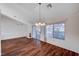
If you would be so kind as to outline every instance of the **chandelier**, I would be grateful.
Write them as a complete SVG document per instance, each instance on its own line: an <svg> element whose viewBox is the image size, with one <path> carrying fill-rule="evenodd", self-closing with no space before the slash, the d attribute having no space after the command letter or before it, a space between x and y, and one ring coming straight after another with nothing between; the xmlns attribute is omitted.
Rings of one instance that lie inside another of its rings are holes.
<svg viewBox="0 0 79 59"><path fill-rule="evenodd" d="M45 26L47 24L44 22L42 22L41 16L40 12L41 14L40 8L41 10L40 6L41 8L41 3L37 3L39 4L39 21L34 24L37 26ZM47 8L52 8L52 4L51 6L50 2L47 6Z"/></svg>

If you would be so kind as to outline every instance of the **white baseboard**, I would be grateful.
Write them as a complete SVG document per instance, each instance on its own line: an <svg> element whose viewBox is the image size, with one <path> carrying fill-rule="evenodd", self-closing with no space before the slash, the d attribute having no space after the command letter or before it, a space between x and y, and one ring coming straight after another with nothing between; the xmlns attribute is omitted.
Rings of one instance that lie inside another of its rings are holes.
<svg viewBox="0 0 79 59"><path fill-rule="evenodd" d="M13 39L17 38L28 37L26 36L15 36L11 37L7 37L0 39L3 40Z"/></svg>

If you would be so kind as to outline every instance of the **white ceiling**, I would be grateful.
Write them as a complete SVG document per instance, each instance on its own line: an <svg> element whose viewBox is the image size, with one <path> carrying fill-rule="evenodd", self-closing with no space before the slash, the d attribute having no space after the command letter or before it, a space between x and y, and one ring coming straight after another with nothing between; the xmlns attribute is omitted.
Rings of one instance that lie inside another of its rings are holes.
<svg viewBox="0 0 79 59"><path fill-rule="evenodd" d="M39 9L39 5L36 3L1 3L0 5L1 13L5 14L6 15L14 18L20 21L22 21L26 23L27 22L33 23L37 21L38 21L39 15L38 13ZM52 22L56 20L61 20L62 19L63 20L69 16L75 14L79 12L79 4L76 3L76 4L71 3L73 4L69 3L52 3L53 7L52 8L48 8L45 6L49 3L42 3L41 8L41 17L43 21L49 22L53 21Z"/></svg>

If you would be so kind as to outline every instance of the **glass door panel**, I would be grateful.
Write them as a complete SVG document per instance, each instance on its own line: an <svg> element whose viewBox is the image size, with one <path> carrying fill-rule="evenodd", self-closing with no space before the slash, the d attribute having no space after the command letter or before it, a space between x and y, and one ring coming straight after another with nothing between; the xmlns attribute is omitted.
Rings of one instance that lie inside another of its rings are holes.
<svg viewBox="0 0 79 59"><path fill-rule="evenodd" d="M37 47L40 47L40 42L41 32L41 28L39 27L33 26L32 29L32 36L34 39L34 41Z"/></svg>

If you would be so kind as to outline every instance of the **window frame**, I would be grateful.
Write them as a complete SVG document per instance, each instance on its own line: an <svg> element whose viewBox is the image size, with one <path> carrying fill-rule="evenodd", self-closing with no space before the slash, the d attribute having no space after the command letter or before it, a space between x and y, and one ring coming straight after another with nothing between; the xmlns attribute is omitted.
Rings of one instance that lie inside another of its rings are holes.
<svg viewBox="0 0 79 59"><path fill-rule="evenodd" d="M53 36L52 34L53 38L51 39L57 39L59 38L54 38L54 24L64 24L64 39L58 39L61 40L65 40L65 33L66 31L65 30L66 26L64 21L60 22L58 22L50 24L48 25L53 25ZM47 24L46 26L48 26ZM45 35L46 37L46 34ZM47 40L47 37L46 38Z"/></svg>
<svg viewBox="0 0 79 59"><path fill-rule="evenodd" d="M37 32L38 34L37 26L33 25L32 26L32 37L35 39L39 40L40 40L41 36L41 28L40 30L39 34L40 32L39 38L40 39L38 39L38 35ZM33 37L34 32L33 34L33 32L35 31L35 37ZM34 28L35 28L35 29L34 30Z"/></svg>
<svg viewBox="0 0 79 59"><path fill-rule="evenodd" d="M45 36L47 40L47 32L45 32ZM50 25L45 25L47 26L54 25L52 24L48 24ZM52 32L52 40L53 38L53 31ZM46 29L48 28L44 28ZM53 30L53 28L51 29ZM47 31L48 30L46 30L46 31Z"/></svg>

